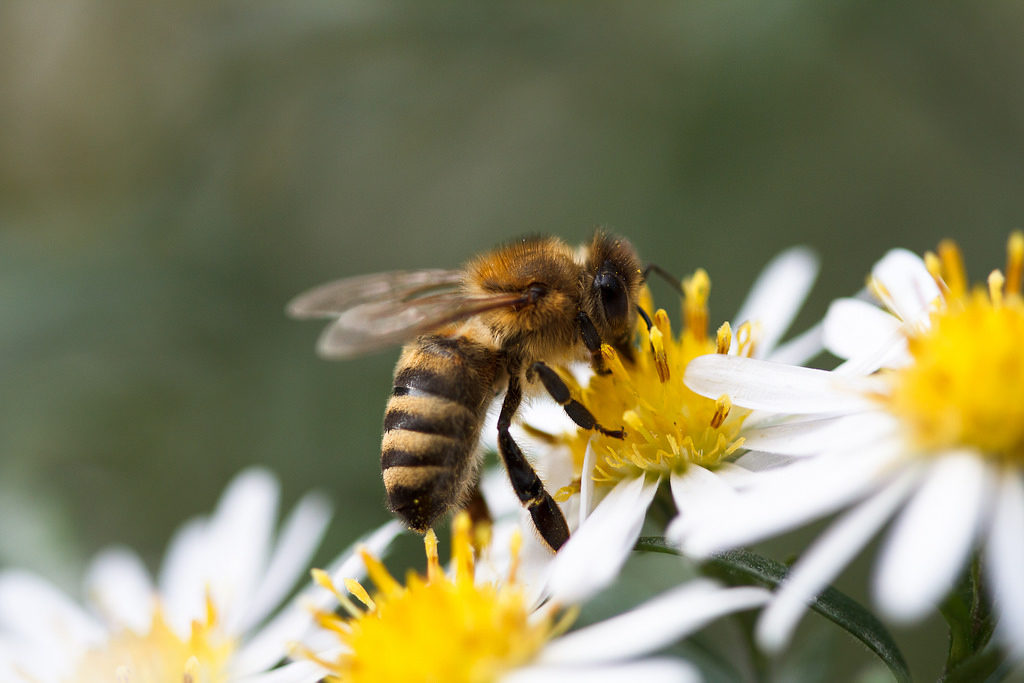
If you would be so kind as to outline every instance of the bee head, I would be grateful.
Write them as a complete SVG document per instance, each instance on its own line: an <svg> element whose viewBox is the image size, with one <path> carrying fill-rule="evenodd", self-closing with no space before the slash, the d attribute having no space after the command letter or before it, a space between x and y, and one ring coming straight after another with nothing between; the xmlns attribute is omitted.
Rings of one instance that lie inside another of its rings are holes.
<svg viewBox="0 0 1024 683"><path fill-rule="evenodd" d="M588 311L603 340L614 345L620 345L629 341L636 318L635 307L642 279L642 272L639 259L632 245L624 239L598 232L594 238L588 255L586 271L590 279L590 285L586 297Z"/></svg>

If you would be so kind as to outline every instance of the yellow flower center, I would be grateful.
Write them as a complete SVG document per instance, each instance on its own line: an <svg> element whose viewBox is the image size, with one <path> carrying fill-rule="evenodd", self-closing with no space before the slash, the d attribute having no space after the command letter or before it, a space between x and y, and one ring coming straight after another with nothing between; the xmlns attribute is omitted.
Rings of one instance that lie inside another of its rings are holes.
<svg viewBox="0 0 1024 683"><path fill-rule="evenodd" d="M189 638L183 639L167 624L160 609L156 609L149 629L145 634L126 630L111 638L101 647L84 654L76 665L74 674L67 683L218 683L227 681L227 663L235 648L234 642L221 634L218 627L216 610L208 598L205 623L193 621Z"/></svg>
<svg viewBox="0 0 1024 683"><path fill-rule="evenodd" d="M610 374L593 376L586 387L580 387L567 371L560 373L601 425L609 429L624 428L625 438L619 439L584 430L566 436L578 471L582 471L582 463L588 444L592 444L596 457L593 477L596 483L610 483L651 473L659 475L682 470L690 463L713 468L741 447L740 429L749 411L732 407L727 395L713 401L691 391L682 383L686 366L695 357L711 353L727 353L732 342L732 332L728 323L722 324L715 338L708 337L708 301L710 281L705 271L700 270L683 282L683 328L677 337L673 335L668 315L662 308L655 312L649 330L645 319L638 320L638 344L632 360L621 357L607 344L601 349ZM740 355L749 355L753 352L755 330L748 322L738 329L737 344ZM650 292L644 289L640 304L643 310L652 310ZM578 489L578 483L559 492L562 499Z"/></svg>
<svg viewBox="0 0 1024 683"><path fill-rule="evenodd" d="M1024 335L1024 301L1021 297L1021 276L1024 259L1024 235L1015 232L1009 240L1006 276L997 270L990 275L987 288L967 289L967 279L959 249L949 240L940 245L938 255L928 254L924 260L945 295L931 313L928 329L908 331L908 344L913 363L889 375L891 392L883 398L890 411L902 418L909 427L914 444L924 451L939 451L960 447L974 448L992 458L1024 465L1024 353L1021 346Z"/></svg>
<svg viewBox="0 0 1024 683"><path fill-rule="evenodd" d="M513 541L513 560L506 581L500 584L476 583L469 517L461 513L453 523L453 577L446 576L439 563L436 536L429 530L425 539L427 570L425 578L410 571L405 587L396 581L378 559L363 551L362 557L379 592L372 598L360 584L351 580L345 582L347 590L367 607L363 611L335 587L325 573L315 569L314 578L334 593L350 616L339 616L331 612L316 612L320 625L336 634L344 653L332 660L319 659L310 652L303 653L328 669L335 680L347 683L367 682L380 683L486 683L531 660L548 640L568 626L566 618L555 624L555 607L533 614L523 587L515 578L519 536Z"/></svg>

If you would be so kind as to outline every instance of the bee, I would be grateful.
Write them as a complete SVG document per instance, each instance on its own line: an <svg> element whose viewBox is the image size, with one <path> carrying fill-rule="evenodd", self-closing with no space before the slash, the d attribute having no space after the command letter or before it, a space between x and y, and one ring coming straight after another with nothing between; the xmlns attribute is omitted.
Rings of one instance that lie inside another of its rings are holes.
<svg viewBox="0 0 1024 683"><path fill-rule="evenodd" d="M389 507L410 528L423 534L446 511L466 505L475 489L480 459L476 445L490 404L504 391L497 423L498 450L514 490L546 544L556 551L570 536L564 516L508 430L525 394L544 388L578 426L621 439L625 432L602 427L586 407L571 397L568 386L550 366L588 359L595 372L605 374L601 343L611 344L625 358L632 358L632 338L638 312L637 297L645 276L634 248L627 240L597 231L589 243L574 248L556 237L528 237L506 244L471 260L462 268L387 272L353 277L325 284L301 295L288 304L288 314L298 318L335 318L318 340L318 353L328 358L351 358L394 344L405 344L394 371L393 386L384 417L380 464Z"/></svg>

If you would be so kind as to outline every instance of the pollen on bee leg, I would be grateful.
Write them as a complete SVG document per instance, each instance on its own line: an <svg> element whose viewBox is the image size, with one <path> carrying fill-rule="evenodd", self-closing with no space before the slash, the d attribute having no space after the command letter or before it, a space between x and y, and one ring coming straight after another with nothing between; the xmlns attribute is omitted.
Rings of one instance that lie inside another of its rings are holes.
<svg viewBox="0 0 1024 683"><path fill-rule="evenodd" d="M727 320L718 329L716 335L716 354L727 354L730 348L732 340L732 332L730 324Z"/></svg>
<svg viewBox="0 0 1024 683"><path fill-rule="evenodd" d="M726 394L724 394L716 400L716 408L710 423L711 427L718 429L727 417L732 407L731 398Z"/></svg>
<svg viewBox="0 0 1024 683"><path fill-rule="evenodd" d="M1007 258L1005 291L1007 295L1014 294L1020 294L1022 281L1022 269L1024 269L1024 232L1016 231L1010 235L1007 245Z"/></svg>
<svg viewBox="0 0 1024 683"><path fill-rule="evenodd" d="M966 290L966 274L961 251L954 241L946 239L940 243L938 249L938 256L941 262L946 283L952 295L956 297L962 296Z"/></svg>

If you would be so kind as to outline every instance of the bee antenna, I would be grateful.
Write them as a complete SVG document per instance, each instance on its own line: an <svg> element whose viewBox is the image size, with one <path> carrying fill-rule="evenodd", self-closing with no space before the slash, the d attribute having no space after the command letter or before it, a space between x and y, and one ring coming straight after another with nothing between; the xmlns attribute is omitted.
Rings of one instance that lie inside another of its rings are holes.
<svg viewBox="0 0 1024 683"><path fill-rule="evenodd" d="M641 306L637 305L636 308L640 316L645 323L649 332L652 329L653 325L652 321L649 315Z"/></svg>
<svg viewBox="0 0 1024 683"><path fill-rule="evenodd" d="M680 280L663 268L653 263L647 265L643 272L643 281L646 283L651 272L659 276L667 282L681 295L683 295L683 288ZM650 326L650 322L648 319L648 326Z"/></svg>

